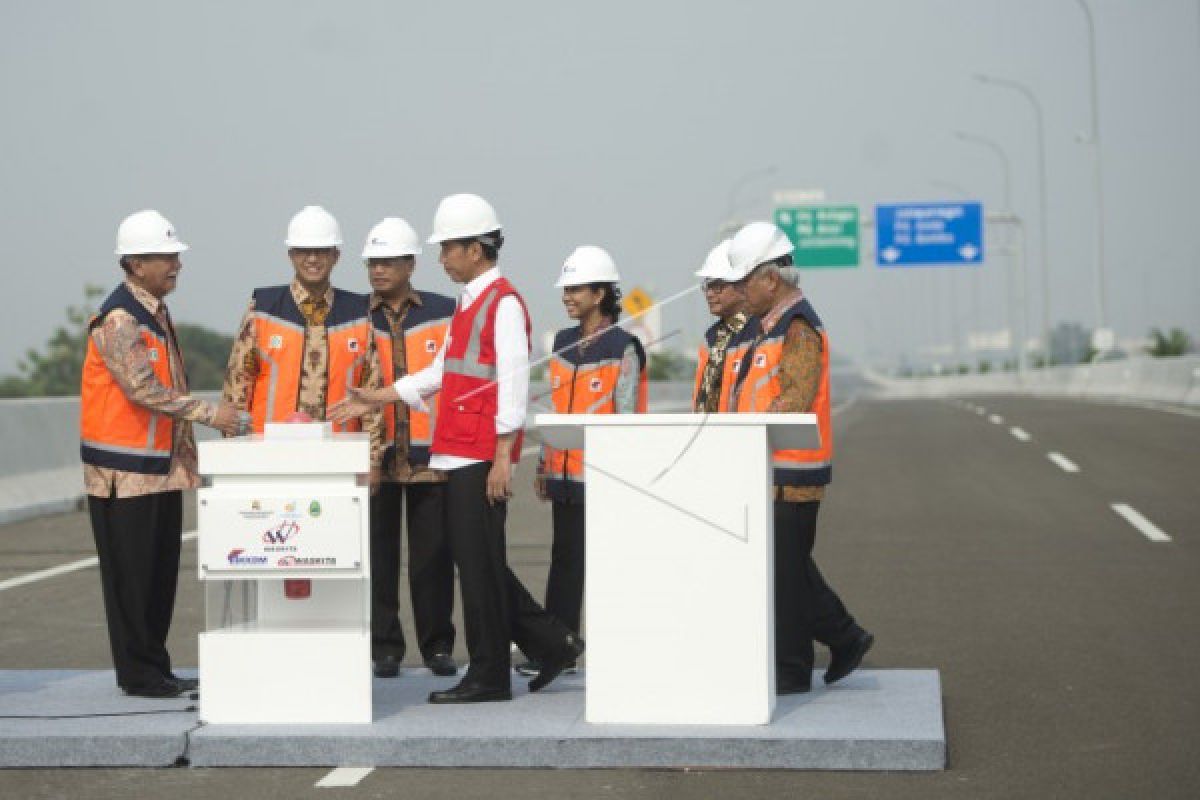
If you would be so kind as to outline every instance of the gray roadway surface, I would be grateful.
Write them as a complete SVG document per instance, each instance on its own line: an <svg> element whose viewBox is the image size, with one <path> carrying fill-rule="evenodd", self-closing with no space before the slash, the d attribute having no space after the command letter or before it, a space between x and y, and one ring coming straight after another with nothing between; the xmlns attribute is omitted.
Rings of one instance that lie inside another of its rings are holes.
<svg viewBox="0 0 1200 800"><path fill-rule="evenodd" d="M838 416L837 480L822 510L817 557L830 581L878 640L869 667L938 668L943 679L949 762L946 772L926 774L746 772L455 770L376 770L354 789L314 789L325 769L12 770L0 772L0 797L292 797L310 796L490 798L661 797L1031 797L1196 798L1200 786L1200 418L1154 410L1069 401L1003 397L971 399L1006 420L999 426L951 401L890 401L863 396ZM109 664L97 574L91 569L0 592L0 668L105 667ZM85 515L68 514L0 528L0 580L93 554ZM531 498L529 465L524 466L510 517L510 557L518 573L540 596L548 561L549 514ZM186 550L171 649L178 664L194 664L201 609L192 544ZM1172 543L1151 543L1109 508L1113 502L1129 503L1174 538ZM1067 475L1046 458L1047 451L1062 452L1082 469ZM712 658L736 659L714 630ZM646 653L646 669L686 669ZM1014 423L1034 437L1023 444L1008 433Z"/></svg>

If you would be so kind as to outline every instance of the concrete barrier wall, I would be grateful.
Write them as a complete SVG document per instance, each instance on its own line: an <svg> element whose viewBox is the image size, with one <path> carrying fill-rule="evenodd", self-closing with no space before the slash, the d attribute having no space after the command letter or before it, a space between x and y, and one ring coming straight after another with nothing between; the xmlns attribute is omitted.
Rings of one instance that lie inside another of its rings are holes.
<svg viewBox="0 0 1200 800"><path fill-rule="evenodd" d="M80 505L83 493L82 470L79 458L79 397L0 399L0 517L0 525L46 514L72 510ZM664 411L687 410L692 388L691 383L652 383L650 388L651 410ZM530 415L550 410L549 385L539 382L531 385ZM213 438L217 433L206 426L195 426L197 439ZM199 396L216 401L217 392L199 392Z"/></svg>
<svg viewBox="0 0 1200 800"><path fill-rule="evenodd" d="M932 397L978 394L998 394L1013 393L1105 399L1134 400L1200 407L1200 355L1168 358L1141 358L1095 364L1057 367L1030 370L1022 375L1012 372L899 379L868 372L866 376L893 396Z"/></svg>

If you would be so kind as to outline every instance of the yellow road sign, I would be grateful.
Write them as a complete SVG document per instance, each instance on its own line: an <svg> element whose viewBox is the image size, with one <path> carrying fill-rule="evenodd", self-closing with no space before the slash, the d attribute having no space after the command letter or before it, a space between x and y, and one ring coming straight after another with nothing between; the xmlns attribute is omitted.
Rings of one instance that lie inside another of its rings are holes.
<svg viewBox="0 0 1200 800"><path fill-rule="evenodd" d="M639 287L635 287L627 294L622 298L622 306L625 312L631 315L636 315L642 313L653 305L653 300L647 292Z"/></svg>

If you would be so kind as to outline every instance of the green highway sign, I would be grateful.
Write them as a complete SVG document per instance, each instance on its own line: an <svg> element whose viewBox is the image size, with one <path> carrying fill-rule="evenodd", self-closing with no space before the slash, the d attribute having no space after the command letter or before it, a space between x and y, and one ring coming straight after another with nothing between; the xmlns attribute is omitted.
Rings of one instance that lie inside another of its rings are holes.
<svg viewBox="0 0 1200 800"><path fill-rule="evenodd" d="M775 222L788 236L796 248L793 255L796 266L804 268L824 268L857 267L859 260L859 216L857 206L849 205L827 206L814 205L808 206L779 207L775 209Z"/></svg>

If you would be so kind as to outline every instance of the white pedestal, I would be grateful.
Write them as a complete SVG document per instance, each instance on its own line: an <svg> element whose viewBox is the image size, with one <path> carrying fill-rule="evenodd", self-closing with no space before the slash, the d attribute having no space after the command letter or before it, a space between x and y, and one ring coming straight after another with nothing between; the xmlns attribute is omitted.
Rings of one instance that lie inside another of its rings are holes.
<svg viewBox="0 0 1200 800"><path fill-rule="evenodd" d="M369 519L369 493L356 479L369 470L369 444L365 434L329 434L278 440L256 436L199 443L200 472L213 478L211 487L200 490L198 513L198 571L205 584L206 630L199 636L200 718L207 723L250 724L295 723L330 724L371 722ZM289 578L309 581L308 596L289 596L284 584Z"/></svg>
<svg viewBox="0 0 1200 800"><path fill-rule="evenodd" d="M649 414L645 415L537 415L536 424L547 442L556 447L584 447L587 539L586 612L587 663L586 720L592 723L768 725L775 706L771 449L814 448L818 441L814 414ZM737 654L733 661L716 657L720 651Z"/></svg>

